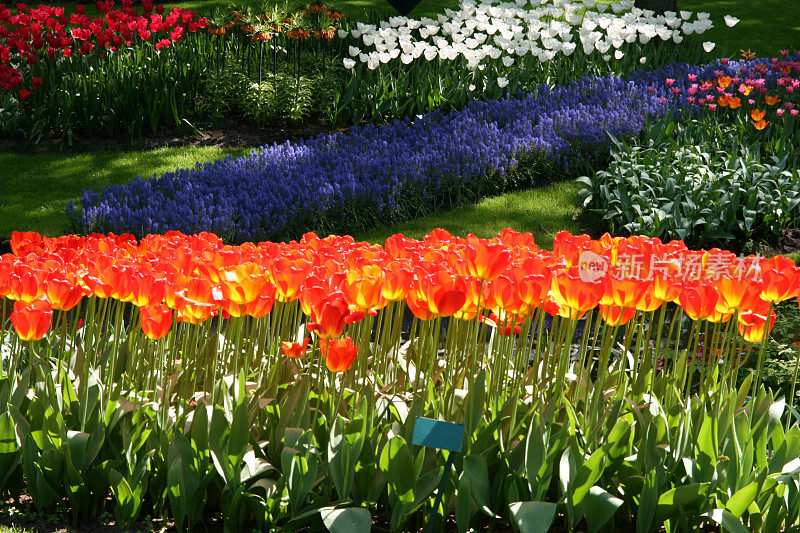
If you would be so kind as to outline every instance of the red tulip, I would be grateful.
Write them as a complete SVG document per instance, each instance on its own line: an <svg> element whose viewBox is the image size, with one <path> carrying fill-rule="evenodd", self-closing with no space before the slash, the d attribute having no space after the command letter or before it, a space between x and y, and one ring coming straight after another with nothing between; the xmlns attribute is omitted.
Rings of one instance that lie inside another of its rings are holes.
<svg viewBox="0 0 800 533"><path fill-rule="evenodd" d="M152 340L156 340L162 338L167 335L171 327L173 319L172 309L161 303L140 308L140 322L142 330L146 336Z"/></svg>
<svg viewBox="0 0 800 533"><path fill-rule="evenodd" d="M800 285L800 270L791 259L781 256L776 256L761 263L763 284L761 295L761 299L775 303L780 302L794 297Z"/></svg>
<svg viewBox="0 0 800 533"><path fill-rule="evenodd" d="M341 339L330 339L320 338L319 343L328 370L332 372L345 372L350 368L358 352L358 347L354 346L352 338L347 338Z"/></svg>
<svg viewBox="0 0 800 533"><path fill-rule="evenodd" d="M625 307L614 305L601 305L599 307L599 311L600 315L608 326L619 326L627 324L636 314L636 309L632 307Z"/></svg>
<svg viewBox="0 0 800 533"><path fill-rule="evenodd" d="M33 302L27 302L19 300L14 303L13 311L10 316L10 320L14 327L15 331L21 340L26 341L42 339L51 326L52 314L52 308L50 304L43 300L37 300Z"/></svg>
<svg viewBox="0 0 800 533"><path fill-rule="evenodd" d="M319 300L312 303L312 322L308 322L308 330L315 332L322 338L330 338L339 337L342 333L346 324L346 319L350 313L349 307L342 293L338 292L327 295Z"/></svg>
<svg viewBox="0 0 800 533"><path fill-rule="evenodd" d="M308 343L309 343L310 339L309 337L305 337L302 343L296 342L281 342L281 350L283 354L289 357L297 359L301 358L306 352ZM320 342L321 342L326 339L321 339Z"/></svg>
<svg viewBox="0 0 800 533"><path fill-rule="evenodd" d="M685 313L693 320L704 320L714 313L719 296L715 288L711 285L700 282L692 281L688 281L683 284L678 300Z"/></svg>

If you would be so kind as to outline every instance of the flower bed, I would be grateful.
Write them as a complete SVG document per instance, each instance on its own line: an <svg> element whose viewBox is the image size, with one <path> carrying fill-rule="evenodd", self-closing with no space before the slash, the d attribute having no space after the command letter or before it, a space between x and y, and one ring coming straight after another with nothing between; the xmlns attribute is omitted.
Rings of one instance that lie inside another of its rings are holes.
<svg viewBox="0 0 800 533"><path fill-rule="evenodd" d="M79 232L129 232L139 236L173 229L185 232L214 231L229 243L294 237L312 229L350 230L354 221L391 220L416 209L462 195L473 198L501 192L513 185L519 161L542 164L546 172L577 167L606 150L609 142L606 132L622 137L638 133L650 116L664 114L665 107L641 85L612 78L587 78L565 87L541 87L537 94L488 102L472 102L463 110L446 114L433 112L415 120L403 119L388 125L355 127L343 134L325 135L306 141L265 147L239 159L229 158L147 180L137 179L126 185L84 192L81 211L69 210Z"/></svg>
<svg viewBox="0 0 800 533"><path fill-rule="evenodd" d="M619 143L613 152L611 168L580 179L586 186L579 196L616 230L665 238L679 238L701 246L723 245L756 237L776 240L783 229L796 222L800 216L798 190L800 162L797 137L800 82L800 60L785 50L780 59L730 62L712 65L703 70L675 68L665 80L651 79L654 92L659 82L668 92L666 98L683 110L682 117L669 117L651 127L643 139Z"/></svg>
<svg viewBox="0 0 800 533"><path fill-rule="evenodd" d="M784 258L737 257L727 251L693 251L678 242L604 236L600 241L559 232L552 253L538 249L530 235L506 230L493 239L457 238L438 229L419 242L396 234L379 247L345 237L306 235L300 242L226 246L215 235L152 235L137 243L130 235L46 238L16 232L11 253L0 258L0 295L15 302L9 316L14 332L0 330L0 462L6 466L0 488L17 499L24 488L42 513L68 508L82 521L112 493L116 523L130 527L143 512L167 512L179 528L199 524L208 513L220 513L229 529L264 527L335 529L336 516L360 533L377 521L394 531L419 530L418 524L454 512L460 532L490 524L501 526L552 523L558 511L567 527L601 527L613 520L651 531L668 521L698 525L709 519L746 527L797 523L787 513L796 506L798 427L782 431L784 404L759 386L760 372L738 384L741 348L755 345L760 370L775 303L798 297L800 269ZM456 483L444 486L443 512L432 500L446 461L443 452L411 444L417 415L465 423L463 446L454 463ZM573 335L582 316L591 325L573 345ZM689 336L681 335L682 316L691 320ZM415 316L410 329L402 324L406 309ZM681 495L681 509L666 504Z"/></svg>

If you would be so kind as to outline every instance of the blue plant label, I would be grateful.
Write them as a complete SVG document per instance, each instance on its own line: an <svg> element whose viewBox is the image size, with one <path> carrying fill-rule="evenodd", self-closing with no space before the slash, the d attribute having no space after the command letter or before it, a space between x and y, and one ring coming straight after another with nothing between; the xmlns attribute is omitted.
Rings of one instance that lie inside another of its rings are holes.
<svg viewBox="0 0 800 533"><path fill-rule="evenodd" d="M416 417L414 431L412 442L414 444L457 452L461 452L465 425L457 423L451 423L433 419L421 417Z"/></svg>

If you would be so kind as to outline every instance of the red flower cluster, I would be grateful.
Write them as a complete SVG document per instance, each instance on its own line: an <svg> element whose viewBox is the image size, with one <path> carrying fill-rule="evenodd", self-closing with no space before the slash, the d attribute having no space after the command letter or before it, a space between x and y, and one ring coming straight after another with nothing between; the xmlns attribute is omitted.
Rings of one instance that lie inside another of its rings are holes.
<svg viewBox="0 0 800 533"><path fill-rule="evenodd" d="M164 6L153 7L152 0L143 0L143 11L140 15L133 7L133 0L122 0L122 9L113 10L114 0L96 2L97 9L105 16L92 18L85 14L85 7L79 4L76 8L77 12L67 16L63 8L44 5L32 8L20 3L13 8L0 3L0 87L4 90L23 86L26 65L33 64L41 58L69 57L89 53L98 48L113 51L122 46L132 46L135 39L148 40L152 37L160 38L156 47L162 48L180 39L186 30L193 32L206 27L208 22L204 17L197 18L195 12L176 7L164 16ZM41 79L32 77L30 87L35 90L41 83ZM30 94L30 90L22 89L19 99L24 100Z"/></svg>
<svg viewBox="0 0 800 533"><path fill-rule="evenodd" d="M755 256L739 257L722 249L691 251L681 242L638 237L593 239L561 232L555 237L553 253L537 249L532 236L508 229L491 239L456 237L437 229L419 242L399 234L388 238L384 246L356 242L350 237L305 235L299 242L225 245L213 233L187 236L177 232L149 236L138 242L130 235L44 238L35 233L13 233L12 254L0 257L0 296L37 306L21 306L12 319L22 338L41 338L45 319L20 318L53 309L70 310L85 296L117 299L141 307L142 328L150 339L167 335L175 312L177 320L197 324L214 315L263 317L269 314L276 299L283 302L298 301L310 330L327 341L340 337L348 326L394 302L403 301L420 320L450 316L465 320L479 320L501 329L500 334L514 335L522 319L540 306L549 314L575 319L599 305L602 318L614 326L626 323L637 311L653 312L665 302L677 302L691 319L725 323L737 310L738 330L748 342L761 340L771 304L798 296L800 269L790 260L779 256L768 260ZM283 352L298 358L306 348L287 344Z"/></svg>

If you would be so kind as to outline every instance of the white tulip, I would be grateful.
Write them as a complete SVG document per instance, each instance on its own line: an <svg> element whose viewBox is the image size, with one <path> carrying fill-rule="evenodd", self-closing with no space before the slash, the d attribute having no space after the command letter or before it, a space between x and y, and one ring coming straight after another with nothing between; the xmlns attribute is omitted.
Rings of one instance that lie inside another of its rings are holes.
<svg viewBox="0 0 800 533"><path fill-rule="evenodd" d="M344 58L343 61L344 67L349 70L354 68L357 62L349 58Z"/></svg>
<svg viewBox="0 0 800 533"><path fill-rule="evenodd" d="M706 53L710 53L715 47L715 43L708 41L703 43L703 48Z"/></svg>
<svg viewBox="0 0 800 533"><path fill-rule="evenodd" d="M375 70L378 66L379 65L379 61L378 60L374 58L370 58L367 63L367 67L371 70Z"/></svg>
<svg viewBox="0 0 800 533"><path fill-rule="evenodd" d="M646 63L647 59L645 56L644 56L639 59L639 63L643 65Z"/></svg>
<svg viewBox="0 0 800 533"><path fill-rule="evenodd" d="M505 56L502 59L503 65L506 67L511 67L514 63L515 61L513 57Z"/></svg>
<svg viewBox="0 0 800 533"><path fill-rule="evenodd" d="M624 10L624 8L621 3L616 3L616 2L612 4L611 3L612 11L616 14L618 14Z"/></svg>
<svg viewBox="0 0 800 533"><path fill-rule="evenodd" d="M679 12L681 19L685 21L690 19L692 15L692 12L688 11L681 11Z"/></svg>
<svg viewBox="0 0 800 533"><path fill-rule="evenodd" d="M614 56L616 60L620 60L624 57L625 53L620 50L616 50L618 51L615 51Z"/></svg>
<svg viewBox="0 0 800 533"><path fill-rule="evenodd" d="M346 38L349 34L349 31L343 29L339 29L337 32L339 38L342 39Z"/></svg>
<svg viewBox="0 0 800 533"><path fill-rule="evenodd" d="M473 84L472 84L468 86L468 90L471 92L474 92L476 90L476 86Z"/></svg>
<svg viewBox="0 0 800 533"><path fill-rule="evenodd" d="M675 44L679 44L683 41L684 37L681 34L679 30L675 30L673 34L672 39Z"/></svg>
<svg viewBox="0 0 800 533"><path fill-rule="evenodd" d="M726 25L726 26L731 27L735 26L739 21L739 19L735 17L729 15L725 15L724 17L724 21Z"/></svg>
<svg viewBox="0 0 800 533"><path fill-rule="evenodd" d="M610 61L611 57L612 56L608 54L603 56L603 60L606 62Z"/></svg>
<svg viewBox="0 0 800 533"><path fill-rule="evenodd" d="M369 34L364 34L363 36L362 34L362 39L366 47L367 45L368 47L373 45L375 41L375 37L373 35Z"/></svg>
<svg viewBox="0 0 800 533"><path fill-rule="evenodd" d="M497 77L497 84L500 88L504 88L509 84L509 80L503 77L499 77L498 79Z"/></svg>
<svg viewBox="0 0 800 533"><path fill-rule="evenodd" d="M693 23L687 23L684 23L681 29L684 34L686 35L690 35L695 32L695 27Z"/></svg>
<svg viewBox="0 0 800 533"><path fill-rule="evenodd" d="M360 49L356 47L350 46L348 48L348 52L351 57L354 57L360 53Z"/></svg>
<svg viewBox="0 0 800 533"><path fill-rule="evenodd" d="M406 65L410 64L414 59L415 58L411 55L407 54L402 54L401 57L401 62Z"/></svg>

